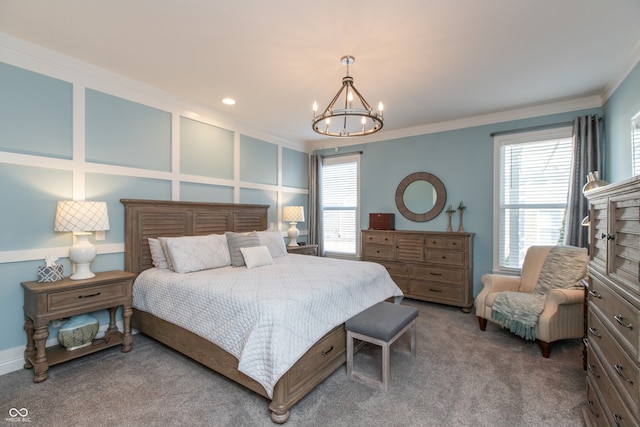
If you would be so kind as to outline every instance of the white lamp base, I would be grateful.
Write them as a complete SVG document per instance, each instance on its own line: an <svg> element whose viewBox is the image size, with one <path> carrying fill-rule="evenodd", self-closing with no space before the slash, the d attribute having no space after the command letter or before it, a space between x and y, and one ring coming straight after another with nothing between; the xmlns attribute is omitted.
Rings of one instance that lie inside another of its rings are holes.
<svg viewBox="0 0 640 427"><path fill-rule="evenodd" d="M69 250L69 258L75 265L75 273L69 277L72 280L78 280L87 279L95 277L95 274L91 271L90 266L91 262L95 259L97 253L96 248L88 239L91 233L76 233L76 242Z"/></svg>
<svg viewBox="0 0 640 427"><path fill-rule="evenodd" d="M287 232L289 238L289 242L287 246L295 247L298 246L297 239L299 235L299 231L296 226L298 222L290 222L290 227Z"/></svg>

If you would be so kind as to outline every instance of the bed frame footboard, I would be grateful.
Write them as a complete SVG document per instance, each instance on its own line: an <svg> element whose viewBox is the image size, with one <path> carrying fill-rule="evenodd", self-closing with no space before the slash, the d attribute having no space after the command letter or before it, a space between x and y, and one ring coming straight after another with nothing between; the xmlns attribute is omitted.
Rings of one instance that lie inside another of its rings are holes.
<svg viewBox="0 0 640 427"><path fill-rule="evenodd" d="M305 353L290 370L286 372L276 384L269 407L272 421L279 424L285 423L289 418L289 409L337 369L346 362L346 333L343 325L339 325L328 333ZM260 384L237 369L238 363L236 358L218 346L191 332L143 311L134 309L132 320L133 328L202 364L268 399L266 391Z"/></svg>

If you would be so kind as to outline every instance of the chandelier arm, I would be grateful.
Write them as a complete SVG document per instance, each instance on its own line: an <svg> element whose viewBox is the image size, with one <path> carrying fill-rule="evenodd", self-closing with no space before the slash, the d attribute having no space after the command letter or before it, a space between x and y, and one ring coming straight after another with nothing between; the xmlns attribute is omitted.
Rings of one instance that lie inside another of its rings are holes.
<svg viewBox="0 0 640 427"><path fill-rule="evenodd" d="M335 103L337 101L344 90L345 89L345 85L343 83L343 85L339 90L335 96L333 98L327 107L324 111L324 113L325 115L331 111L332 110Z"/></svg>
<svg viewBox="0 0 640 427"><path fill-rule="evenodd" d="M351 87L351 88L355 93L358 97L365 108L366 109L372 111L372 109L371 107L357 89L353 84L349 86Z"/></svg>

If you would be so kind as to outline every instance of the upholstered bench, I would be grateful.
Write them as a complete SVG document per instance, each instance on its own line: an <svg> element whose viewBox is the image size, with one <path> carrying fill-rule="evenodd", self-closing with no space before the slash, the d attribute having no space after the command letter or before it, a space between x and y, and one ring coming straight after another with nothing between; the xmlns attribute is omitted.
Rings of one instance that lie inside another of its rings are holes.
<svg viewBox="0 0 640 427"><path fill-rule="evenodd" d="M411 356L416 357L416 327L415 323L418 316L418 310L413 307L385 302L380 302L348 320L344 325L347 332L347 375L368 385L380 388L387 392L388 388L390 367L390 346L409 329L411 329ZM382 382L376 379L359 372L354 371L354 339L371 343L382 347Z"/></svg>

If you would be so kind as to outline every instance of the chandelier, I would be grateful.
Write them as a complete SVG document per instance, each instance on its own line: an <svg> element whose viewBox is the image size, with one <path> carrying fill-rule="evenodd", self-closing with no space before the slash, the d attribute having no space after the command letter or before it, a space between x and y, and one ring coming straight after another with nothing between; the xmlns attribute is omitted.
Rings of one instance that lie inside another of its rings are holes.
<svg viewBox="0 0 640 427"><path fill-rule="evenodd" d="M341 63L347 67L347 74L342 80L342 86L323 112L318 113L318 105L314 101L312 127L314 131L325 136L342 137L352 137L372 134L380 130L383 126L383 106L381 101L378 105L378 112L374 111L353 84L353 78L349 74L349 66L355 62L355 58L351 56L345 56L341 58Z"/></svg>

